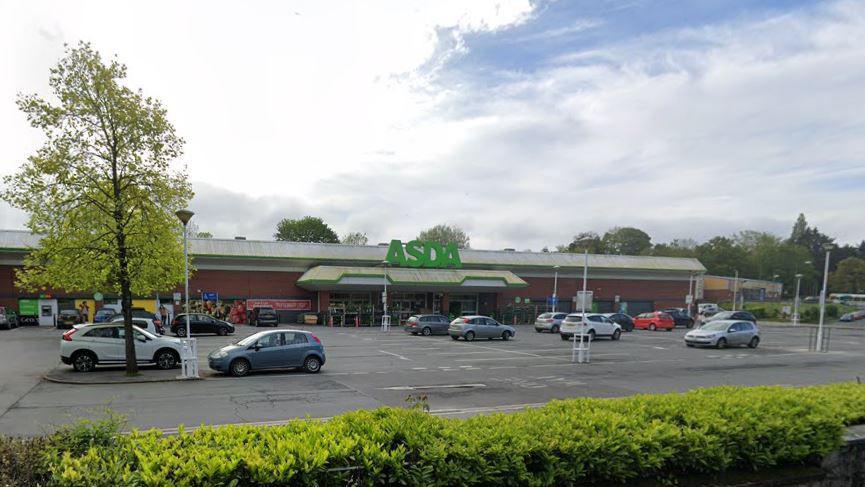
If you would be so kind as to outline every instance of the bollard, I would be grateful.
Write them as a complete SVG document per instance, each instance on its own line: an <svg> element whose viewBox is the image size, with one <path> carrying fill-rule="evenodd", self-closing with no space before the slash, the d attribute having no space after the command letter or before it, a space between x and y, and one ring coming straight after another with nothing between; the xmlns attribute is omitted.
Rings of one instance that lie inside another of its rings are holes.
<svg viewBox="0 0 865 487"><path fill-rule="evenodd" d="M360 321L359 319L359 315L356 315L355 320L355 327L358 328L359 326Z"/></svg>
<svg viewBox="0 0 865 487"><path fill-rule="evenodd" d="M513 325L516 326L517 324L517 318L515 313L513 316Z"/></svg>
<svg viewBox="0 0 865 487"><path fill-rule="evenodd" d="M329 316L328 323L330 327L333 327L333 315Z"/></svg>

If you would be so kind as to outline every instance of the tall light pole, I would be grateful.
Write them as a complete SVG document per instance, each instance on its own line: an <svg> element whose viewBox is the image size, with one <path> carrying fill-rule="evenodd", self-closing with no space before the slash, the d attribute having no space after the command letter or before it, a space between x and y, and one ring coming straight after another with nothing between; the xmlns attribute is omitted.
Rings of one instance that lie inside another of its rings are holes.
<svg viewBox="0 0 865 487"><path fill-rule="evenodd" d="M826 297L828 281L828 275L831 249L834 247L828 243L823 247L826 252L824 267L823 285L820 296L820 311L818 328L817 333L817 350L821 352L823 347L822 343L824 320L825 313Z"/></svg>
<svg viewBox="0 0 865 487"><path fill-rule="evenodd" d="M796 292L794 301L793 322L793 326L798 326L799 318L799 310L800 292L800 288L801 278L804 276L800 273L795 274L796 280Z"/></svg>
<svg viewBox="0 0 865 487"><path fill-rule="evenodd" d="M184 260L185 278L185 298L186 328L185 339L186 345L185 350L186 354L182 359L182 378L192 379L199 377L197 359L197 353L195 339L191 338L191 334L189 308L189 289L188 248L188 223L194 215L192 211L184 209L176 211L176 215L183 225Z"/></svg>
<svg viewBox="0 0 865 487"><path fill-rule="evenodd" d="M689 272L689 287L687 301L686 303L687 307L687 312L688 316L692 316L692 311L691 313L693 300L693 273Z"/></svg>
<svg viewBox="0 0 865 487"><path fill-rule="evenodd" d="M738 288L738 270L735 270L734 286L733 293L732 311L736 311L737 296Z"/></svg>
<svg viewBox="0 0 865 487"><path fill-rule="evenodd" d="M389 331L390 323L390 318L387 311L387 292L388 276L387 271L389 262L385 259L382 263L384 267L384 290L382 296L383 312L381 328L382 331Z"/></svg>
<svg viewBox="0 0 865 487"><path fill-rule="evenodd" d="M557 308L557 281L559 265L554 265L554 285L552 297L552 312L555 313Z"/></svg>

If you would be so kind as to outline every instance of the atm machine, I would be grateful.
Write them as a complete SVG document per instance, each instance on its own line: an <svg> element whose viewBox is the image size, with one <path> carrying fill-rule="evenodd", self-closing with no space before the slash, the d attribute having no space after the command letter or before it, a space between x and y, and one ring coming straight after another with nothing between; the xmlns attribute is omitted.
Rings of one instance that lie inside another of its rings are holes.
<svg viewBox="0 0 865 487"><path fill-rule="evenodd" d="M56 299L39 299L38 304L38 314L39 326L49 326L56 327L58 312L58 304Z"/></svg>

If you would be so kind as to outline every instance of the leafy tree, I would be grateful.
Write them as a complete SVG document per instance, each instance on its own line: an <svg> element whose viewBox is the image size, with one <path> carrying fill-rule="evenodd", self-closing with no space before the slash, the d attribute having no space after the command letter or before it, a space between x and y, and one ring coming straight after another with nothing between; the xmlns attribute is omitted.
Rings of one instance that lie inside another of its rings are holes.
<svg viewBox="0 0 865 487"><path fill-rule="evenodd" d="M323 243L339 243L339 239L337 235L321 218L309 216L306 216L300 219L284 219L279 222L277 226L277 231L274 235L275 240L286 241Z"/></svg>
<svg viewBox="0 0 865 487"><path fill-rule="evenodd" d="M456 243L458 248L469 248L470 238L462 229L454 225L440 224L420 232L416 239L423 241L432 241L444 244L453 242Z"/></svg>
<svg viewBox="0 0 865 487"><path fill-rule="evenodd" d="M366 245L368 242L368 238L365 233L357 232L351 232L341 238L341 243L351 245Z"/></svg>
<svg viewBox="0 0 865 487"><path fill-rule="evenodd" d="M839 262L835 272L830 275L830 287L832 291L859 294L865 293L865 260L857 257L848 257Z"/></svg>
<svg viewBox="0 0 865 487"><path fill-rule="evenodd" d="M195 238L206 239L213 238L212 232L201 231L196 223L190 220L187 225L187 230L189 238Z"/></svg>
<svg viewBox="0 0 865 487"><path fill-rule="evenodd" d="M802 245L806 237L806 233L808 229L808 225L804 214L800 213L793 227L789 241L796 244Z"/></svg>
<svg viewBox="0 0 865 487"><path fill-rule="evenodd" d="M697 246L696 251L696 256L707 269L707 273L713 275L732 276L746 258L747 254L741 247L737 246L733 239L721 236L717 236L704 243Z"/></svg>
<svg viewBox="0 0 865 487"><path fill-rule="evenodd" d="M651 237L643 231L639 229L631 227L614 227L605 233L602 239L603 246L606 252L611 254L628 255L640 255L648 252L651 248Z"/></svg>
<svg viewBox="0 0 865 487"><path fill-rule="evenodd" d="M693 239L675 239L669 243L665 243L655 244L651 251L651 255L655 256L674 257L695 257L697 244Z"/></svg>
<svg viewBox="0 0 865 487"><path fill-rule="evenodd" d="M604 253L604 247L600 237L596 232L581 232L573 237L572 242L566 245L561 245L557 246L557 250L560 252L583 253L587 251L592 254L600 254Z"/></svg>
<svg viewBox="0 0 865 487"><path fill-rule="evenodd" d="M88 43L80 43L74 48L67 48L65 55L50 72L49 83L55 99L47 100L35 95L21 95L17 102L33 127L42 130L46 140L17 173L4 178L3 199L28 213L27 228L42 237L38 247L30 252L16 278L19 287L35 291L46 286L67 291L106 291L121 295L125 332L126 370L129 375L137 372L131 312L133 294L142 296L172 287L184 279L184 266L180 224L173 212L186 206L192 194L185 172L172 172L168 163L181 154L183 143L166 117L166 111L159 102L121 84L126 75L126 67L115 60L106 63Z"/></svg>

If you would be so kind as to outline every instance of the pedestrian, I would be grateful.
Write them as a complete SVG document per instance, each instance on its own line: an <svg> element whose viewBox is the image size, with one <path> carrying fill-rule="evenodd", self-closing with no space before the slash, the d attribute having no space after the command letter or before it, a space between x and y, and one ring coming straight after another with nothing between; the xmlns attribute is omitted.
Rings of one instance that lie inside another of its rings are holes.
<svg viewBox="0 0 865 487"><path fill-rule="evenodd" d="M164 305L160 305L159 310L160 318L162 322L163 326L166 326L168 322L168 312Z"/></svg>

